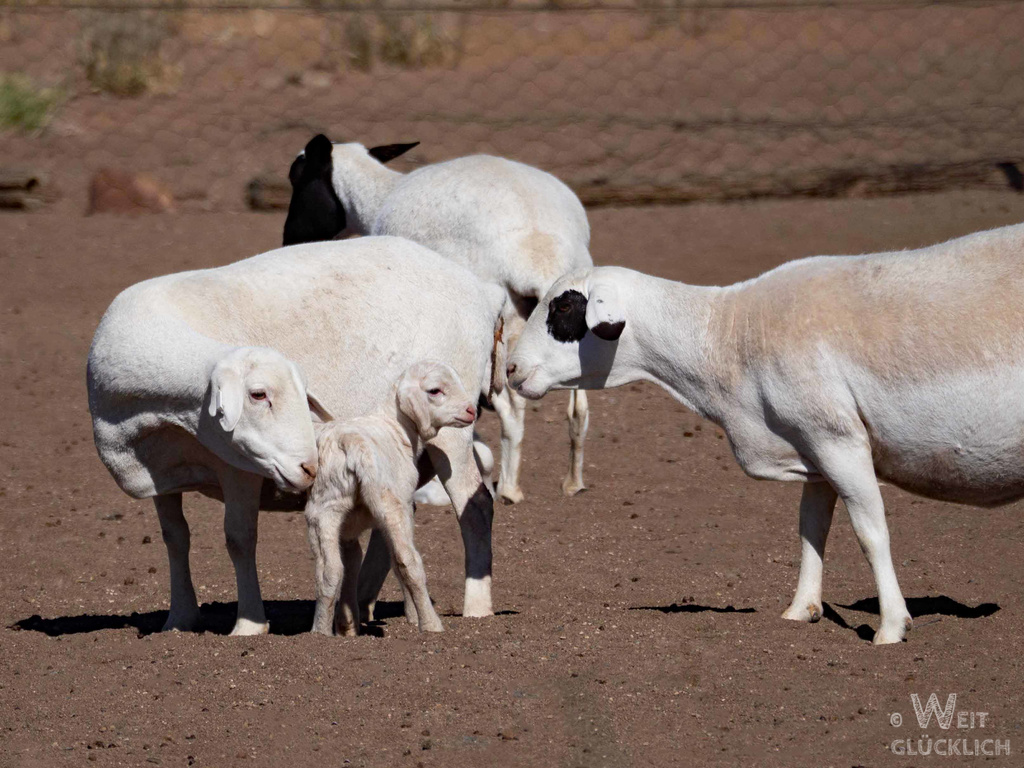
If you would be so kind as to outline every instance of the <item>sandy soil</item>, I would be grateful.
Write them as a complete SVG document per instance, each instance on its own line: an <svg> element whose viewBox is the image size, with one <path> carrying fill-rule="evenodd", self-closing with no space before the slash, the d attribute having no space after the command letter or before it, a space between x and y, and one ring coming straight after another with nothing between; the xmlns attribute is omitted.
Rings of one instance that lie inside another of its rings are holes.
<svg viewBox="0 0 1024 768"><path fill-rule="evenodd" d="M797 580L797 485L755 483L737 469L722 434L649 385L594 393L586 467L590 490L568 501L557 492L566 460L565 393L552 395L528 413L524 503L496 510L495 618L461 619L461 542L450 510L421 508L417 536L446 633L425 638L397 617L397 587L385 587L391 615L359 639L329 639L305 635L311 620L312 573L301 516L269 513L261 519L260 569L273 635L254 639L228 638L236 591L215 504L189 497L195 582L212 631L201 634L158 634L167 604L167 563L152 505L122 496L94 454L85 397L84 362L94 325L118 289L150 275L235 260L277 243L282 217L270 215L181 215L134 220L39 215L0 216L0 364L7 382L0 469L0 765L259 765L540 766L919 766L948 760L892 756L892 740L954 734L916 726L910 694L958 694L958 709L989 712L985 730L956 732L958 737L1009 739L1015 756L1023 749L1024 607L1020 568L1024 531L1020 505L984 511L925 501L884 488L898 573L917 625L906 644L875 649L867 640L878 620L873 581L843 513L838 514L826 565L826 619L814 626L780 620ZM842 202L797 202L593 212L594 258L700 284L744 279L794 256L915 246L1024 218L1024 197L993 193ZM482 425L492 442L496 427L491 416Z"/></svg>

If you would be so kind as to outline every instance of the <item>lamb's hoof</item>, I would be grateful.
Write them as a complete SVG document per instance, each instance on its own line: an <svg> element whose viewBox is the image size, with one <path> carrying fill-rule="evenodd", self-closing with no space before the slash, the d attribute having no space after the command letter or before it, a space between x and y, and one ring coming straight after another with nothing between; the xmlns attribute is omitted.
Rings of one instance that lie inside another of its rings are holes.
<svg viewBox="0 0 1024 768"><path fill-rule="evenodd" d="M498 493L500 498L506 504L516 504L520 502L524 499L524 493L519 487L511 488L499 485Z"/></svg>
<svg viewBox="0 0 1024 768"><path fill-rule="evenodd" d="M360 622L363 623L372 623L375 619L375 612L376 600L367 604L360 604L359 608Z"/></svg>
<svg viewBox="0 0 1024 768"><path fill-rule="evenodd" d="M405 618L409 624L419 626L419 620L418 615L414 607L412 610L405 608Z"/></svg>
<svg viewBox="0 0 1024 768"><path fill-rule="evenodd" d="M269 630L269 622L257 622L243 618L238 618L234 627L230 633L231 636L252 636L268 634Z"/></svg>
<svg viewBox="0 0 1024 768"><path fill-rule="evenodd" d="M444 631L443 626L439 618L436 618L432 621L428 621L419 626L419 630L422 632L427 632L440 633Z"/></svg>
<svg viewBox="0 0 1024 768"><path fill-rule="evenodd" d="M571 497L586 489L586 487L582 480L578 481L568 475L563 481L561 486L564 496Z"/></svg>
<svg viewBox="0 0 1024 768"><path fill-rule="evenodd" d="M907 633L911 630L913 625L912 618L908 615L902 620L889 625L884 624L876 633L873 640L873 644L878 645L900 643L905 639Z"/></svg>
<svg viewBox="0 0 1024 768"><path fill-rule="evenodd" d="M783 619L808 623L813 623L817 622L821 619L823 611L822 606L811 603L801 605L793 604L781 615Z"/></svg>
<svg viewBox="0 0 1024 768"><path fill-rule="evenodd" d="M358 626L350 625L335 625L334 632L334 636L345 637L355 637L359 635Z"/></svg>
<svg viewBox="0 0 1024 768"><path fill-rule="evenodd" d="M196 631L200 622L200 614L198 612L179 615L170 614L167 619L161 630L162 632L173 631L189 632Z"/></svg>

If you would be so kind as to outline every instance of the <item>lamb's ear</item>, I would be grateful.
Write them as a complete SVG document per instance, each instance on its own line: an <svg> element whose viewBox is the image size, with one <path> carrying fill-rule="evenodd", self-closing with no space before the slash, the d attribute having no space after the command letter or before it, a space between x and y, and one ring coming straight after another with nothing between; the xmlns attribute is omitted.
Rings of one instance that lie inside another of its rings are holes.
<svg viewBox="0 0 1024 768"><path fill-rule="evenodd" d="M307 391L307 401L311 412L317 416L324 423L335 420L333 416L322 404L317 397L310 392Z"/></svg>
<svg viewBox="0 0 1024 768"><path fill-rule="evenodd" d="M211 377L211 393L209 409L209 415L219 419L220 426L226 432L232 432L237 425L242 413L244 400L243 382L238 372L232 366L220 364L215 368Z"/></svg>
<svg viewBox="0 0 1024 768"><path fill-rule="evenodd" d="M421 388L418 381L413 379L403 379L398 388L397 395L397 403L400 410L413 421L417 428L418 433L422 436L432 434L434 430L431 422L429 408L426 395Z"/></svg>
<svg viewBox="0 0 1024 768"><path fill-rule="evenodd" d="M625 315L619 299L617 290L611 283L597 283L590 287L586 311L586 323L591 332L599 338L610 341L617 340L623 332L626 322Z"/></svg>
<svg viewBox="0 0 1024 768"><path fill-rule="evenodd" d="M412 143L383 145L368 149L369 154L380 162L385 163L401 155L415 147L421 142L416 141Z"/></svg>

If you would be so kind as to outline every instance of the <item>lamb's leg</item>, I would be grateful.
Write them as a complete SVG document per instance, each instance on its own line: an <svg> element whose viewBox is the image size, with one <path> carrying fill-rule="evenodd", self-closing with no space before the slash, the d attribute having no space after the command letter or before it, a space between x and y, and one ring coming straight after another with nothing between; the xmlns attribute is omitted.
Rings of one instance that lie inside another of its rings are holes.
<svg viewBox="0 0 1024 768"><path fill-rule="evenodd" d="M399 576L398 580L402 595L404 614L407 622L413 625L419 626L419 615L413 598L400 575L397 571L397 567L392 557L392 567Z"/></svg>
<svg viewBox="0 0 1024 768"><path fill-rule="evenodd" d="M358 539L341 541L341 555L343 570L343 576L340 592L340 599L337 605L334 618L335 633L344 636L356 636L359 632L359 610L357 594L358 576L362 559L362 550Z"/></svg>
<svg viewBox="0 0 1024 768"><path fill-rule="evenodd" d="M238 595L238 611L232 635L249 635L266 634L269 630L261 595L256 564L256 554L259 504L262 476L231 469L226 471L220 478L225 502L225 513L224 526L227 548L235 570Z"/></svg>
<svg viewBox="0 0 1024 768"><path fill-rule="evenodd" d="M872 569L878 590L881 618L880 627L874 637L874 644L898 643L912 627L912 620L899 587L892 561L883 501L875 474L870 449L865 438L858 441L849 440L827 444L824 448L815 452L815 463L846 505L855 533Z"/></svg>
<svg viewBox="0 0 1024 768"><path fill-rule="evenodd" d="M800 507L800 533L802 548L798 583L792 605L781 615L786 619L807 622L816 622L822 617L822 583L823 561L826 542L832 521L837 495L834 489L826 482L804 484Z"/></svg>
<svg viewBox="0 0 1024 768"><path fill-rule="evenodd" d="M466 575L463 617L480 617L493 615L491 592L492 555L491 534L494 511L492 497L483 482L473 456L471 435L467 434L468 430L447 429L442 431L427 447L432 462L452 501L459 523L465 550L465 569Z"/></svg>
<svg viewBox="0 0 1024 768"><path fill-rule="evenodd" d="M344 569L341 549L339 539L342 517L336 510L325 508L319 505L308 504L305 512L308 538L314 558L315 591L316 601L312 632L327 635L334 634L335 618L335 609L342 589L343 579L347 572ZM355 634L354 625L350 634Z"/></svg>
<svg viewBox="0 0 1024 768"><path fill-rule="evenodd" d="M563 493L567 496L572 496L585 488L583 476L584 450L584 443L589 423L589 412L586 392L582 390L570 390L567 416L570 439L570 458L569 471L562 484Z"/></svg>
<svg viewBox="0 0 1024 768"><path fill-rule="evenodd" d="M498 496L507 503L519 503L524 497L519 481L521 462L521 445L524 433L526 400L510 387L505 387L501 393L492 396L491 401L500 421L501 429L501 465L498 483Z"/></svg>
<svg viewBox="0 0 1024 768"><path fill-rule="evenodd" d="M362 621L368 622L373 620L376 600L391 569L391 558L386 541L381 532L375 528L371 534L358 576L358 601L360 614Z"/></svg>
<svg viewBox="0 0 1024 768"><path fill-rule="evenodd" d="M411 505L403 504L396 495L384 488L369 490L365 499L372 510L377 527L382 531L390 549L395 569L408 601L414 605L420 631L441 632L443 628L430 600L426 585L426 578L421 557L414 545Z"/></svg>
<svg viewBox="0 0 1024 768"><path fill-rule="evenodd" d="M182 494L176 493L154 497L154 502L161 526L162 534L167 550L169 566L171 599L170 611L162 630L166 631L175 629L186 631L195 629L199 622L200 614L191 576L189 563L190 533L189 527L183 513Z"/></svg>

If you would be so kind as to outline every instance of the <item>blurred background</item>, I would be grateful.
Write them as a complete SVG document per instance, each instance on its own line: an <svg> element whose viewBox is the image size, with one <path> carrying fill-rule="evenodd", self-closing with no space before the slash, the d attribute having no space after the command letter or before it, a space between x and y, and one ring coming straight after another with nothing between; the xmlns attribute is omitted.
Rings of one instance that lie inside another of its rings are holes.
<svg viewBox="0 0 1024 768"><path fill-rule="evenodd" d="M366 143L423 142L395 165L403 169L477 152L503 155L547 169L571 184L589 205L622 205L802 195L864 195L1022 183L1017 164L1024 156L1024 3L1012 2L828 0L585 0L370 3L323 0L183 0L179 2L8 2L0 3L0 187L7 178L7 206L55 204L86 210L91 180L104 168L145 176L167 208L220 212L287 205L287 165L314 133Z"/></svg>

